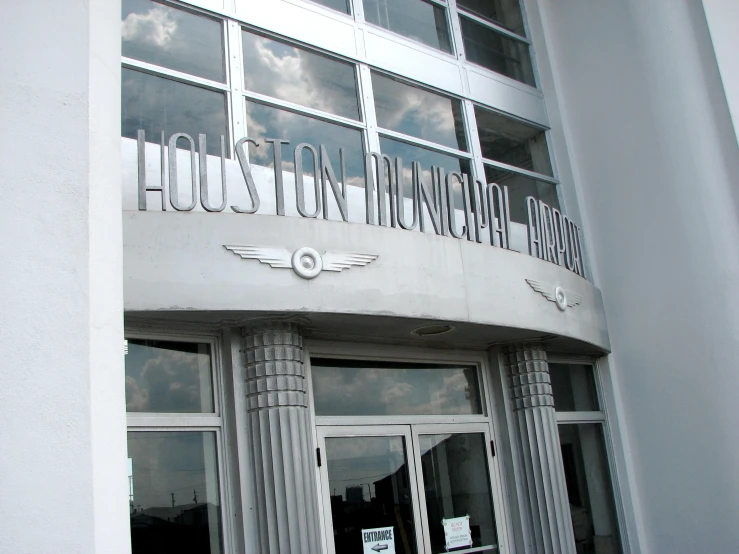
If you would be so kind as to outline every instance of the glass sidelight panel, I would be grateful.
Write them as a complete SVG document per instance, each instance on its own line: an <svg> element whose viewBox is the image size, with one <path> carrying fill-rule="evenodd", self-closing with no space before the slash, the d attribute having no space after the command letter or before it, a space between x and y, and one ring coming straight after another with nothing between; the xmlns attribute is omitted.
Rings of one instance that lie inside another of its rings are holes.
<svg viewBox="0 0 739 554"><path fill-rule="evenodd" d="M177 431L157 432L128 432L130 515L132 554L221 554L223 550L215 432Z"/></svg>
<svg viewBox="0 0 739 554"><path fill-rule="evenodd" d="M395 551L399 554L415 554L417 541L414 520L412 492L414 485L409 469L406 440L403 436L365 436L361 437L327 437L325 441L326 460L335 552L342 554L359 554L364 553L361 530L392 527L395 540Z"/></svg>
<svg viewBox="0 0 739 554"><path fill-rule="evenodd" d="M419 445L430 547L432 554L447 552L443 521L447 519L469 516L469 526L472 543L471 548L488 547L490 551L497 548L498 541L489 474L487 442L484 433L419 434Z"/></svg>
<svg viewBox="0 0 739 554"><path fill-rule="evenodd" d="M577 552L579 554L617 554L622 552L619 537L618 525L601 424L589 423L587 424L559 424L559 433L567 490Z"/></svg>

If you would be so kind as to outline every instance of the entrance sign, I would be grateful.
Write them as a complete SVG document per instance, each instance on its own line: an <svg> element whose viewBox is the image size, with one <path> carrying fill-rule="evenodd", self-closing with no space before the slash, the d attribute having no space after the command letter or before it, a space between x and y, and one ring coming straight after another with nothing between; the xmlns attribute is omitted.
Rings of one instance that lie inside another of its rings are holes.
<svg viewBox="0 0 739 554"><path fill-rule="evenodd" d="M471 516L467 515L462 517L446 519L442 519L445 537L445 545L447 550L463 547L470 547L473 543L471 536L470 526L469 521Z"/></svg>
<svg viewBox="0 0 739 554"><path fill-rule="evenodd" d="M329 218L337 215L345 222L349 221L350 198L363 189L363 212L360 216L366 224L420 231L512 250L509 188L495 183L486 183L460 171L447 172L441 167L423 167L417 162L370 151L365 154L365 181L349 186L344 164L344 148L339 148L339 166L334 169L325 145L314 147L306 142L294 147L292 163L294 170L294 202L299 215L306 218ZM185 133L174 133L167 141L163 132L160 136L157 177L147 176L145 130L137 130L137 156L138 210L147 211L147 193L157 193L161 212L171 207L179 213L202 209L207 212L231 211L241 214L256 214L262 204L247 153L248 145L260 146L260 141L245 136L234 145L236 161L227 160L225 137L221 136L220 171L210 166L207 153L206 135L200 134L197 141ZM554 263L584 277L580 228L563 213L532 196L525 198L527 219L526 229L529 255ZM273 195L275 215L287 216L288 185L285 181L281 147L290 143L282 139L264 139L261 144L273 150ZM178 152L190 158L185 165L178 163ZM237 175L226 168L237 163ZM244 203L233 201L235 194L243 198Z"/></svg>
<svg viewBox="0 0 739 554"><path fill-rule="evenodd" d="M387 527L383 528L365 529L361 530L363 545L363 554L395 554L395 548L393 527Z"/></svg>

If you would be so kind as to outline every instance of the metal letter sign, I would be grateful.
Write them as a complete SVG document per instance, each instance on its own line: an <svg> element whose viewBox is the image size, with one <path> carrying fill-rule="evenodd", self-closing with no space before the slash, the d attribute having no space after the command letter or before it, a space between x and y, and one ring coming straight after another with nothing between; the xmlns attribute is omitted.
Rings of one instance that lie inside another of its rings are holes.
<svg viewBox="0 0 739 554"><path fill-rule="evenodd" d="M395 554L395 548L393 527L387 527L385 528L378 528L362 530L363 554Z"/></svg>
<svg viewBox="0 0 739 554"><path fill-rule="evenodd" d="M445 537L445 545L447 550L463 547L469 547L473 545L469 521L471 516L467 515L462 517L446 519L442 519Z"/></svg>
<svg viewBox="0 0 739 554"><path fill-rule="evenodd" d="M511 249L511 225L508 187L480 181L460 172L447 173L439 167L424 168L415 160L404 164L404 160L369 151L365 156L364 205L365 213L363 219L367 224L433 232L438 235ZM198 152L196 156L194 139L185 133L174 133L167 141L164 132L159 136L161 169L157 184L147 184L146 163L146 138L144 130L137 131L138 178L138 210L147 211L147 192L157 192L161 197L161 210L166 211L168 204L177 211L193 211L199 204L205 212L221 212L228 206L229 187L245 186L252 206L229 206L233 212L251 215L259 210L260 200L245 146L273 149L273 159L275 214L286 216L286 197L281 148L290 141L271 137L260 142L247 136L235 143L234 151L243 179L243 183L228 183L226 176L227 155L225 139L221 136L220 171L221 189L215 198L209 198L208 161L205 135L198 135ZM343 149L339 149L339 167L333 168L324 144L317 148L308 143L300 143L294 148L293 163L295 178L295 206L301 217L329 219L330 210L344 221L349 221L349 190ZM534 197L527 197L525 201L528 218L527 226L529 254L564 267L584 277L580 228L557 209ZM188 174L178 174L177 150L189 154ZM362 184L353 183L358 190Z"/></svg>

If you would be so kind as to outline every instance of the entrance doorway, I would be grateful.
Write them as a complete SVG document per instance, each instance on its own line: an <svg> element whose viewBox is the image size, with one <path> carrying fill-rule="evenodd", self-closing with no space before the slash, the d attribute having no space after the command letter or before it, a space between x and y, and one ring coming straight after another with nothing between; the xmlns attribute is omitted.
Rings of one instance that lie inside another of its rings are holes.
<svg viewBox="0 0 739 554"><path fill-rule="evenodd" d="M439 424L334 426L318 427L319 448L324 459L321 468L322 499L325 517L328 549L331 554L361 554L376 549L377 554L392 554L391 546L374 538L383 534L367 534L362 531L392 529L393 548L397 554L499 552L499 546L495 507L492 448L489 425L485 423ZM378 544L366 544L366 539Z"/></svg>
<svg viewBox="0 0 739 554"><path fill-rule="evenodd" d="M482 358L452 354L445 360L438 351L432 363L412 359L385 359L310 357L310 381L320 461L319 478L326 548L328 554L418 554L456 552L506 552L507 536L501 491L500 470L493 446L493 429L485 363Z"/></svg>

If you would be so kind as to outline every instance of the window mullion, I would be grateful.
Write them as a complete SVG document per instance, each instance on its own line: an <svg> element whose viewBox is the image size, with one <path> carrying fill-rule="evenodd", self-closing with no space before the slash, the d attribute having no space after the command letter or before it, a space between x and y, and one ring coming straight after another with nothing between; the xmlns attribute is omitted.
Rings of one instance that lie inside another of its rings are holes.
<svg viewBox="0 0 739 554"><path fill-rule="evenodd" d="M241 29L238 23L227 19L226 29L227 45L227 60L230 88L230 112L232 133L233 139L231 148L235 147L236 142L247 135L245 120L245 107L243 98L241 92L243 88L244 78L243 57L241 41Z"/></svg>
<svg viewBox="0 0 739 554"><path fill-rule="evenodd" d="M228 84L202 78L197 76L171 69L132 58L122 57L121 59L122 67L139 71L191 85L198 86L220 92L228 91Z"/></svg>
<svg viewBox="0 0 739 554"><path fill-rule="evenodd" d="M448 0L448 13L454 45L454 53L458 60L465 61L465 52L462 33L456 4L456 0ZM463 81L463 86L465 95L469 95L469 85L466 77Z"/></svg>
<svg viewBox="0 0 739 554"><path fill-rule="evenodd" d="M361 102L364 109L364 115L367 128L367 139L369 151L380 152L380 146L372 83L370 67L365 64L359 64L359 74Z"/></svg>
<svg viewBox="0 0 739 554"><path fill-rule="evenodd" d="M481 181L486 182L484 168L482 161L482 154L473 103L469 100L462 100L462 107L463 109L469 148L472 155L473 174Z"/></svg>

